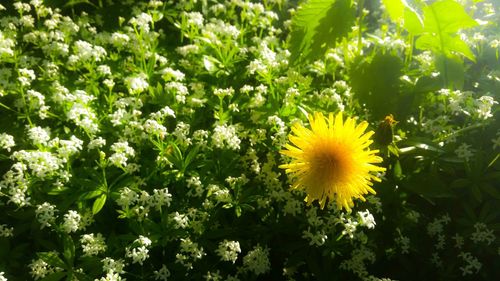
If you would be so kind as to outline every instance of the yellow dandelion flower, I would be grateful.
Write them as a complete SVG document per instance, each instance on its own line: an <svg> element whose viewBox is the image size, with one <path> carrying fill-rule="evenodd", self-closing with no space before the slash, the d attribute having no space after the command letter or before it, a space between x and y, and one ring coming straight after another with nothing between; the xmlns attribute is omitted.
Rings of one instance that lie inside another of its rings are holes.
<svg viewBox="0 0 500 281"><path fill-rule="evenodd" d="M309 116L310 130L299 124L295 124L291 127L292 132L289 136L290 144L285 145L286 150L281 150L280 153L294 158L289 164L285 164L278 166L286 170L286 174L291 174L293 181L292 188L298 188L305 189L307 196L305 200L309 205L317 199L322 209L327 200L336 202L338 208L350 211L354 205L353 198L365 201L364 195L369 193L376 194L372 187L373 181L380 181L380 179L372 173L385 171L385 168L379 167L373 164L382 163L382 158L376 155L379 150L370 150L369 145L373 142L370 138L374 134L373 130L365 133L368 123L364 121L357 125L355 119L347 118L344 123L342 113L338 113L335 117L332 112L326 119L321 112Z"/></svg>

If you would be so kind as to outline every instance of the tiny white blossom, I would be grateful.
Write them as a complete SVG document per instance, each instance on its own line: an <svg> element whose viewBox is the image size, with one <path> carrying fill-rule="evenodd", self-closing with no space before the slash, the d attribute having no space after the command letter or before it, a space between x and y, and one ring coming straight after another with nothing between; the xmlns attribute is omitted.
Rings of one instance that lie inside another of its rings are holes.
<svg viewBox="0 0 500 281"><path fill-rule="evenodd" d="M264 274L270 270L269 250L268 248L264 248L259 245L256 245L253 250L249 251L243 259L243 264L246 269L253 272L257 275Z"/></svg>
<svg viewBox="0 0 500 281"><path fill-rule="evenodd" d="M222 262L223 261L229 261L233 263L234 264L238 257L238 253L241 253L240 245L238 241L231 241L225 240L221 242L220 242L218 247L215 252L220 256Z"/></svg>
<svg viewBox="0 0 500 281"><path fill-rule="evenodd" d="M62 226L64 231L67 233L75 232L79 229L81 220L81 215L77 213L77 212L73 210L69 210L67 214L64 215L64 221Z"/></svg>

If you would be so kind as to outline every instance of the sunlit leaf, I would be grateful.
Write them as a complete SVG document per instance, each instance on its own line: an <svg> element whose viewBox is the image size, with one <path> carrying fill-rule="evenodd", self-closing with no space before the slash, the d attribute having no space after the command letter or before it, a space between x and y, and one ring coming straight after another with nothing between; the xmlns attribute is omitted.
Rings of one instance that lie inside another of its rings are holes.
<svg viewBox="0 0 500 281"><path fill-rule="evenodd" d="M479 24L468 15L460 4L452 0L442 0L434 3L423 8L424 27L419 34L421 35L416 42L417 49L431 50L437 53L444 54L448 56L454 52L461 54L474 61L475 59L473 54L463 40L456 34L459 30L473 27Z"/></svg>
<svg viewBox="0 0 500 281"><path fill-rule="evenodd" d="M293 64L300 59L307 60L313 60L322 56L328 48L333 46L350 32L355 20L355 9L351 0L310 0L300 7L292 18L291 35L289 43L289 48L291 52L290 60Z"/></svg>
<svg viewBox="0 0 500 281"><path fill-rule="evenodd" d="M411 7L408 4L405 0L382 0L382 4L383 3L392 21L393 21L399 24L403 24L403 27L411 33L420 33L423 27L422 24L422 20L415 10Z"/></svg>
<svg viewBox="0 0 500 281"><path fill-rule="evenodd" d="M92 208L92 212L94 215L98 213L102 209L105 204L107 197L107 195L105 194L101 194L94 202Z"/></svg>

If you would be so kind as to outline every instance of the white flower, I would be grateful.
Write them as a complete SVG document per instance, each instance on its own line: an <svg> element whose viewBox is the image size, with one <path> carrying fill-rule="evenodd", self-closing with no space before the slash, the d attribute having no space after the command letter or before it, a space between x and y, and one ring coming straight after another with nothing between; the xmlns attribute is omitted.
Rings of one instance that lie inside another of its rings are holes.
<svg viewBox="0 0 500 281"><path fill-rule="evenodd" d="M471 146L465 143L462 143L455 151L455 152L458 157L467 161L474 155L473 151L475 150L471 149Z"/></svg>
<svg viewBox="0 0 500 281"><path fill-rule="evenodd" d="M228 148L232 150L239 150L241 141L238 137L236 131L236 127L232 125L227 125L218 125L216 126L212 135L212 141L215 147L220 148Z"/></svg>
<svg viewBox="0 0 500 281"><path fill-rule="evenodd" d="M162 125L155 120L149 119L144 123L144 129L146 132L146 133L158 136L162 139L166 136L167 132L167 131L166 127Z"/></svg>
<svg viewBox="0 0 500 281"><path fill-rule="evenodd" d="M107 257L101 260L101 261L103 264L103 271L109 273L116 273L121 274L125 273L124 269L125 265L124 261L122 259L116 260L115 260L111 258Z"/></svg>
<svg viewBox="0 0 500 281"><path fill-rule="evenodd" d="M42 128L38 126L36 127L30 128L28 131L28 136L31 141L36 145L47 145L47 144L50 139L50 129L48 128Z"/></svg>
<svg viewBox="0 0 500 281"><path fill-rule="evenodd" d="M243 259L243 264L246 269L253 272L257 275L264 274L270 270L270 263L268 255L269 255L269 248L263 248L258 244L253 250L248 252L246 256Z"/></svg>
<svg viewBox="0 0 500 281"><path fill-rule="evenodd" d="M139 197L137 193L127 187L124 187L120 192L119 199L116 200L116 203L124 209L127 208L133 204L137 201Z"/></svg>
<svg viewBox="0 0 500 281"><path fill-rule="evenodd" d="M147 76L143 73L141 73L134 76L132 76L125 78L125 83L128 89L130 94L136 94L140 93L144 91L149 87L149 83L147 81Z"/></svg>
<svg viewBox="0 0 500 281"><path fill-rule="evenodd" d="M153 273L155 277L155 280L167 281L171 274L166 265L162 265L161 269L157 270L156 269Z"/></svg>
<svg viewBox="0 0 500 281"><path fill-rule="evenodd" d="M38 260L32 260L32 261L28 266L30 269L30 273L32 277L36 280L43 278L54 271L46 262L41 259L36 259Z"/></svg>
<svg viewBox="0 0 500 281"><path fill-rule="evenodd" d="M80 225L81 217L76 211L70 210L69 210L67 214L64 215L64 221L62 226L65 232L68 233L75 232L79 229Z"/></svg>
<svg viewBox="0 0 500 281"><path fill-rule="evenodd" d="M82 256L94 256L102 252L106 251L107 246L103 237L102 234L98 233L95 236L92 232L91 234L86 234L82 235L80 241L84 255Z"/></svg>
<svg viewBox="0 0 500 281"><path fill-rule="evenodd" d="M368 211L370 210L365 210L364 212L358 211L359 222L360 224L365 226L370 229L376 228L375 227L376 223L374 218L372 214Z"/></svg>
<svg viewBox="0 0 500 281"><path fill-rule="evenodd" d="M490 245L496 238L494 231L487 228L486 224L482 223L477 223L475 224L474 225L475 231L473 232L471 236L471 240L475 243L486 242L487 245Z"/></svg>
<svg viewBox="0 0 500 281"><path fill-rule="evenodd" d="M62 160L58 158L53 154L49 152L39 151L28 151L20 150L22 151L17 151L12 154L12 158L16 159L27 164L33 175L42 179L53 175L57 172L62 165Z"/></svg>
<svg viewBox="0 0 500 281"><path fill-rule="evenodd" d="M134 240L132 244L132 246L126 247L126 257L132 258L132 263L139 263L141 266L145 260L149 257L149 250L148 248L151 244L151 240L148 238L144 236L140 235L138 239Z"/></svg>
<svg viewBox="0 0 500 281"><path fill-rule="evenodd" d="M111 150L115 152L115 153L110 156L109 159L113 165L117 166L118 167L123 167L127 166L127 162L128 158L126 157L134 157L135 155L135 150L131 147L129 146L127 141L123 141L125 142L118 142L114 143L111 147Z"/></svg>
<svg viewBox="0 0 500 281"><path fill-rule="evenodd" d="M241 253L240 245L238 241L231 241L225 240L221 242L220 242L218 247L215 252L221 257L221 261L229 261L233 263L234 264L238 257L238 253Z"/></svg>
<svg viewBox="0 0 500 281"><path fill-rule="evenodd" d="M10 135L5 133L1 133L0 136L0 148L2 148L10 152L12 147L13 147L16 145L14 139L14 137Z"/></svg>
<svg viewBox="0 0 500 281"><path fill-rule="evenodd" d="M153 194L151 202L152 207L157 208L155 209L160 210L162 206L170 206L172 200L172 196L169 192L167 188L165 188L160 190L156 189L153 190Z"/></svg>
<svg viewBox="0 0 500 281"><path fill-rule="evenodd" d="M96 138L91 140L88 144L87 146L88 150L97 149L102 147L106 144L106 140L99 136L99 137Z"/></svg>
<svg viewBox="0 0 500 281"><path fill-rule="evenodd" d="M21 84L23 86L27 86L31 85L31 82L36 79L36 76L34 71L30 69L22 68L20 69L19 70L19 75L18 80Z"/></svg>
<svg viewBox="0 0 500 281"><path fill-rule="evenodd" d="M174 227L178 229L180 228L184 228L188 227L189 223L189 219L187 215L183 214L181 214L176 211L177 212L173 213L173 219L175 223L176 223Z"/></svg>
<svg viewBox="0 0 500 281"><path fill-rule="evenodd" d="M149 14L143 13L142 13L137 16L132 18L131 18L129 22L134 26L138 26L137 27L144 32L149 32L150 28L149 23L150 23L154 20L152 18Z"/></svg>
<svg viewBox="0 0 500 281"><path fill-rule="evenodd" d="M472 254L468 252L461 252L457 257L461 257L466 264L459 269L462 271L462 276L471 275L479 272L482 266L482 265L476 257L472 256Z"/></svg>
<svg viewBox="0 0 500 281"><path fill-rule="evenodd" d="M9 38L4 37L4 35L1 30L0 33L0 58L5 57L10 57L14 55L14 52L12 48L15 47L15 41Z"/></svg>
<svg viewBox="0 0 500 281"><path fill-rule="evenodd" d="M35 210L35 214L38 221L41 225L40 228L42 229L45 227L49 227L53 224L55 223L56 215L55 213L57 212L56 206L49 203L48 202L44 202L43 204L37 206L37 209Z"/></svg>
<svg viewBox="0 0 500 281"><path fill-rule="evenodd" d="M12 237L13 235L14 228L12 227L8 227L8 225L4 224L0 224L0 237Z"/></svg>
<svg viewBox="0 0 500 281"><path fill-rule="evenodd" d="M0 272L0 281L7 281L9 280L5 277L4 276L5 273L4 272Z"/></svg>
<svg viewBox="0 0 500 281"><path fill-rule="evenodd" d="M476 100L476 103L477 111L479 118L484 119L485 119L489 118L493 116L491 112L493 105L498 104L498 102L494 100L494 98L490 96L483 96Z"/></svg>

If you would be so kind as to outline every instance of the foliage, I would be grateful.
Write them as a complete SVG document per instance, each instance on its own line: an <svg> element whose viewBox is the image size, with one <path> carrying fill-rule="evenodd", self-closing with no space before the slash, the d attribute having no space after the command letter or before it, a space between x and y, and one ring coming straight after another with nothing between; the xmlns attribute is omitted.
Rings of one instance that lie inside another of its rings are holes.
<svg viewBox="0 0 500 281"><path fill-rule="evenodd" d="M500 191L500 143L498 95L500 91L500 21L498 1L416 1L392 0L372 1L322 0L297 1L277 0L227 0L105 1L101 0L1 1L0 11L0 212L0 280L297 280L494 280L499 273ZM366 196L366 201L355 200L351 211L340 210L330 201L324 207L304 202L305 191L290 189L290 179L279 166L291 161L281 153L294 124L309 128L307 115L316 111L326 115L340 112L360 123L365 119L375 134L370 149L380 151L386 171L372 175L383 180L372 187L378 194Z"/></svg>

